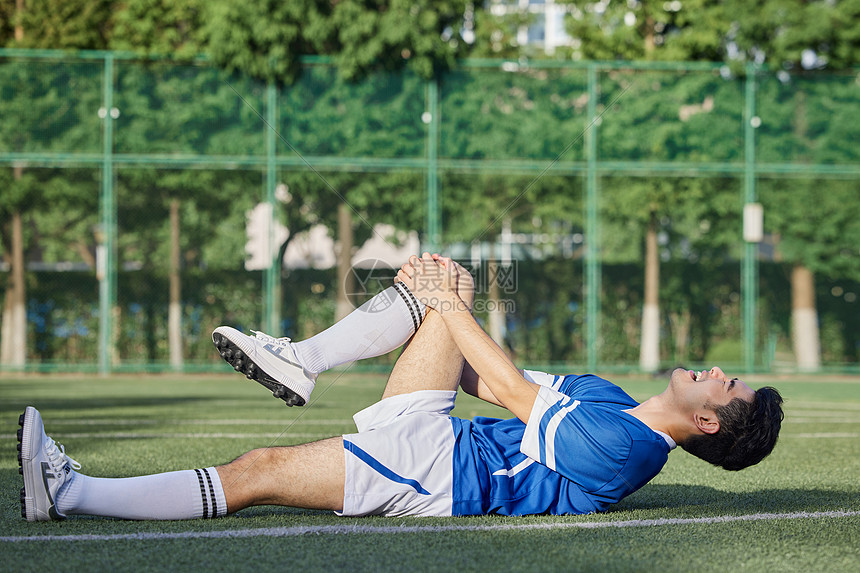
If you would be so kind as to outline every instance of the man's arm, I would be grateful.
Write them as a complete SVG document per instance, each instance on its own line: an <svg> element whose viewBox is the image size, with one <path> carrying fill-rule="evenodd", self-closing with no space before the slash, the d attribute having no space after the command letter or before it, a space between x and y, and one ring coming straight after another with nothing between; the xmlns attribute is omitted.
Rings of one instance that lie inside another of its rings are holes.
<svg viewBox="0 0 860 573"><path fill-rule="evenodd" d="M477 323L472 315L461 305L454 304L453 308L443 310L441 314L455 342L467 361L479 376L479 392L481 381L491 395L503 406L509 410L523 422L527 423L538 392L539 386L525 379L520 371L509 359L501 349Z"/></svg>
<svg viewBox="0 0 860 573"><path fill-rule="evenodd" d="M489 403L499 406L504 407L501 403L490 390L486 383L480 377L467 361L463 369L460 380L460 387L464 392L481 399Z"/></svg>
<svg viewBox="0 0 860 573"><path fill-rule="evenodd" d="M480 396L481 382L496 400L488 400L501 405L509 410L523 422L527 422L540 386L525 379L520 370L514 365L503 351L476 322L467 306L456 293L456 271L451 260L443 258L435 260L428 252L420 259L411 256L409 265L405 265L397 275L423 303L432 308L442 316L453 339L469 364L478 376L475 387Z"/></svg>

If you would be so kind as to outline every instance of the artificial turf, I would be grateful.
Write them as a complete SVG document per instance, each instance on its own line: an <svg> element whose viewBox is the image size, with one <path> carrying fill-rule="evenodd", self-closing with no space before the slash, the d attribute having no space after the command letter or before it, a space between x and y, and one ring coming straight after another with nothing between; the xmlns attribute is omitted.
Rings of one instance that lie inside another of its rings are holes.
<svg viewBox="0 0 860 573"><path fill-rule="evenodd" d="M0 570L172 570L210 567L216 570L293 570L542 571L575 570L622 571L676 571L715 566L722 570L841 571L860 570L860 515L796 518L776 517L752 521L708 522L708 518L805 512L860 512L860 380L856 377L780 377L760 375L748 380L752 386L774 385L785 395L787 416L776 452L759 465L740 472L725 472L677 450L655 480L604 514L566 517L373 518L347 519L324 512L274 507L251 508L217 521L132 522L90 517L72 517L62 522L28 523L20 517L18 494L21 484L14 452L18 416L27 404L40 409L48 431L90 475L118 477L221 464L252 448L299 443L352 431L351 414L379 398L385 376L344 372L324 374L308 407L287 409L262 388L235 375L197 376L117 376L107 377L4 375L0 381L0 458ZM305 527L303 535L260 535L238 538L180 538L175 534ZM639 400L665 387L662 378L611 378ZM502 409L460 396L455 416L504 416ZM629 527L510 528L520 526L569 524L600 525L609 522L632 522ZM649 525L641 520L699 519L693 522ZM346 525L355 529L325 532L325 527ZM81 535L126 537L84 540ZM168 538L132 536L144 534L174 534ZM46 536L76 536L71 539L37 539ZM376 531L370 528L395 526L403 529Z"/></svg>

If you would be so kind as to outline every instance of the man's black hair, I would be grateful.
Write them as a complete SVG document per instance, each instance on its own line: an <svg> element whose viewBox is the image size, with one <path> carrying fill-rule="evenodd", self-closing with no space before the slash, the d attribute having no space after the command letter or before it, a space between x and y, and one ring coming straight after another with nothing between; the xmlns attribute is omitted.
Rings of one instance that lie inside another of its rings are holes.
<svg viewBox="0 0 860 573"><path fill-rule="evenodd" d="M728 470L737 471L758 463L772 451L776 443L784 416L781 405L784 400L774 387L764 387L757 390L752 401L735 398L724 406L705 406L714 410L721 427L715 434L696 435L689 438L681 445L683 449L704 460Z"/></svg>

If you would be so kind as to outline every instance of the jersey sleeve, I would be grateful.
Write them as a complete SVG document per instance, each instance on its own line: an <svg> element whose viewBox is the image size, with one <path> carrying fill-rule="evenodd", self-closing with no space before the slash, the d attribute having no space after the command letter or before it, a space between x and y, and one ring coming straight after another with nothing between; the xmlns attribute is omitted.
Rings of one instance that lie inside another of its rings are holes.
<svg viewBox="0 0 860 573"><path fill-rule="evenodd" d="M554 471L558 471L555 447L558 433L566 416L580 405L580 401L572 398L547 385L542 385L539 391L528 420L521 444L520 451L527 456Z"/></svg>

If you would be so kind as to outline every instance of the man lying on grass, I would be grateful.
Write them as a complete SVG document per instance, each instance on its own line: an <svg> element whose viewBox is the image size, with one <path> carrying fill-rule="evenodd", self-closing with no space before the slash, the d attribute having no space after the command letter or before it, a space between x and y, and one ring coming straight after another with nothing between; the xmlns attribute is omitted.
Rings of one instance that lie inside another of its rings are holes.
<svg viewBox="0 0 860 573"><path fill-rule="evenodd" d="M774 448L782 420L781 396L769 386L755 391L738 379L730 379L718 368L700 372L675 369L664 392L639 404L614 384L593 375L555 375L517 369L470 315L474 286L470 275L452 260L427 253L413 258L399 270L394 284L332 327L307 340L295 343L258 333L253 338L226 326L216 329L212 338L222 357L237 370L264 385L289 405L306 404L318 374L334 366L389 352L411 340L395 364L380 401L355 415L356 433L300 445L252 450L227 465L122 479L93 478L76 472L81 467L45 434L39 412L29 406L21 417L22 514L31 521L83 514L134 519L179 519L222 516L257 504L331 510L345 516L578 514L602 511L644 485L660 471L676 444L698 457L729 470L739 470L763 460ZM465 420L450 416L458 388L509 410L515 418Z"/></svg>

